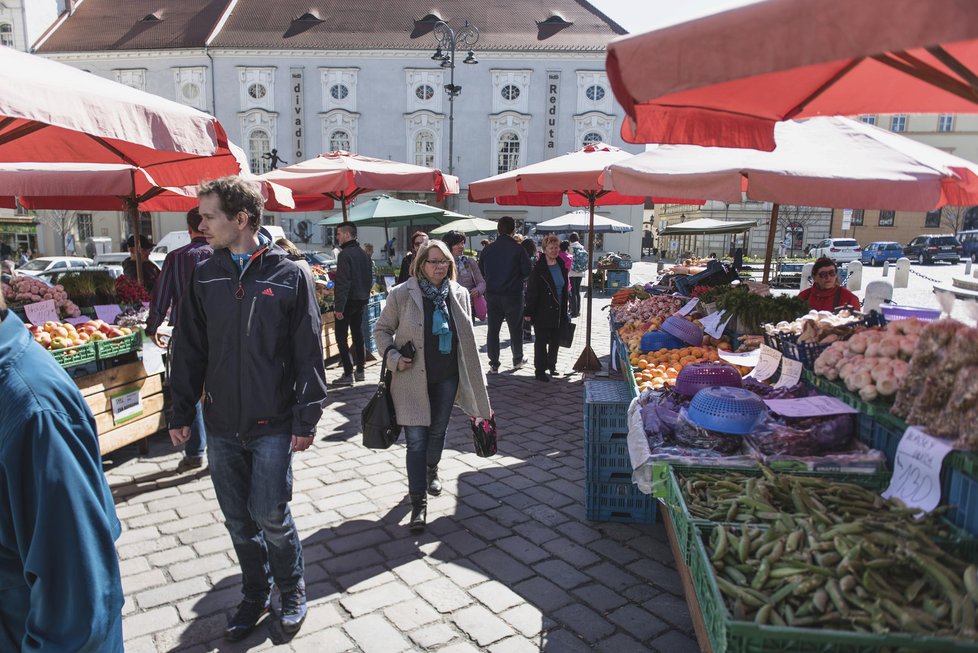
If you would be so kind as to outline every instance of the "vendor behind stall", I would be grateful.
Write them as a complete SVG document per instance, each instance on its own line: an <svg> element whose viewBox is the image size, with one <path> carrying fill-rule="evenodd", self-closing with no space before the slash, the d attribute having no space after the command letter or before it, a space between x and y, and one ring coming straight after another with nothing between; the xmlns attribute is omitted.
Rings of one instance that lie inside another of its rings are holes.
<svg viewBox="0 0 978 653"><path fill-rule="evenodd" d="M137 280L137 264L142 266L142 285L148 293L152 293L153 288L161 270L149 258L152 246L150 239L143 235L139 235L139 244L137 248L135 236L131 235L127 241L130 257L122 262L123 274L133 280Z"/></svg>
<svg viewBox="0 0 978 653"><path fill-rule="evenodd" d="M850 291L838 283L838 271L836 262L828 257L821 257L814 263L811 279L814 285L802 291L798 296L806 300L812 309L832 311L839 308L850 308L857 311L861 308L858 298Z"/></svg>

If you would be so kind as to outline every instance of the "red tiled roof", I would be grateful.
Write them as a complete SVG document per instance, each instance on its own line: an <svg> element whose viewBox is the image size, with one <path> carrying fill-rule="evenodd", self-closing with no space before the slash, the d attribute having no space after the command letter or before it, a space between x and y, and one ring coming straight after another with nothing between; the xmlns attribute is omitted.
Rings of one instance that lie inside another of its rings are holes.
<svg viewBox="0 0 978 653"><path fill-rule="evenodd" d="M216 48L298 49L433 49L436 39L424 25L418 27L414 22L435 14L457 29L467 20L481 30L477 50L504 50L602 51L609 40L625 31L583 0L548 0L547 4L526 0L454 0L433 6L429 0L385 0L354 3L347 0L238 0L224 26L210 45ZM41 52L167 49L202 47L231 0L85 0L37 51ZM537 26L556 14L571 24L562 29ZM150 22L141 20L150 13L163 19ZM296 20L307 13L311 19Z"/></svg>

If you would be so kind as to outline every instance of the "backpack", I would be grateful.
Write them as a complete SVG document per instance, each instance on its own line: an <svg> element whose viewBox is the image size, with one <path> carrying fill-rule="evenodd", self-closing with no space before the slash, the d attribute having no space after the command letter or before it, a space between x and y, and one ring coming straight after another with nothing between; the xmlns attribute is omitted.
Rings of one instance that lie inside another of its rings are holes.
<svg viewBox="0 0 978 653"><path fill-rule="evenodd" d="M572 263L572 272L584 272L588 270L589 264L589 257L586 249L582 247L574 248Z"/></svg>

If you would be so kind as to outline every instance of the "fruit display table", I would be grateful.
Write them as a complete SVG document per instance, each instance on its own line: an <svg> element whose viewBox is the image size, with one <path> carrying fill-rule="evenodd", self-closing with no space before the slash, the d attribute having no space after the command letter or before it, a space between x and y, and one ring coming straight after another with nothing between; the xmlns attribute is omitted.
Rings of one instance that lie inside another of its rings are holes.
<svg viewBox="0 0 978 653"><path fill-rule="evenodd" d="M164 415L163 373L148 374L141 360L76 378L76 383L95 417L100 449L103 455L154 434L166 426Z"/></svg>

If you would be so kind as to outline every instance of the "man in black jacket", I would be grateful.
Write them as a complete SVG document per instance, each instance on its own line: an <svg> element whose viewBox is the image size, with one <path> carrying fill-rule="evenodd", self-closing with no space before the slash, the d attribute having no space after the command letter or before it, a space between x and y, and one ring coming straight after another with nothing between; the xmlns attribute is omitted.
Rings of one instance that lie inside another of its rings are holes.
<svg viewBox="0 0 978 653"><path fill-rule="evenodd" d="M326 398L320 318L310 274L286 256L260 227L263 201L257 189L237 176L202 183L199 190L200 231L214 250L213 256L196 267L181 303L171 370L173 412L169 427L174 447L188 441L198 401L203 394L205 423L208 434L208 464L217 497L241 567L244 596L224 633L227 640L238 641L248 634L269 609L272 580L281 593L280 625L288 636L297 633L307 615L302 547L288 504L292 489L291 455L310 447Z"/></svg>
<svg viewBox="0 0 978 653"><path fill-rule="evenodd" d="M333 385L350 386L355 381L364 381L364 367L366 355L363 328L363 311L368 302L373 281L371 259L358 244L356 224L344 223L337 227L336 236L340 246L335 283L334 307L336 320L335 329L339 353L344 373ZM352 334L353 349L351 354L347 338L348 331ZM356 367L354 377L354 363Z"/></svg>
<svg viewBox="0 0 978 653"><path fill-rule="evenodd" d="M483 249L479 262L480 269L485 279L488 320L487 347L491 373L497 373L500 366L500 347L499 338L502 322L507 321L515 369L519 369L527 362L523 355L523 338L522 331L524 282L530 273L530 261L521 245L514 240L515 220L510 216L503 216L497 223L498 238Z"/></svg>

